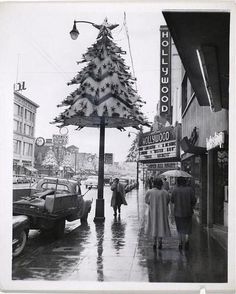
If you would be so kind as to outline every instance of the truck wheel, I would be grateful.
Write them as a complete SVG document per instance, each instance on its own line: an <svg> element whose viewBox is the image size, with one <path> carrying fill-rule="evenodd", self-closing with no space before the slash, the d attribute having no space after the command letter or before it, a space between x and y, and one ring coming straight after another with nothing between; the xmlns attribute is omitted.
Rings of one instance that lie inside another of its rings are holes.
<svg viewBox="0 0 236 294"><path fill-rule="evenodd" d="M56 223L53 230L54 230L54 235L56 239L60 238L64 235L65 223L65 219L61 219L60 221L59 219L57 223L56 221Z"/></svg>
<svg viewBox="0 0 236 294"><path fill-rule="evenodd" d="M25 231L22 231L19 238L18 242L13 246L13 254L12 252L13 257L16 257L20 255L24 249L27 241L27 235Z"/></svg>

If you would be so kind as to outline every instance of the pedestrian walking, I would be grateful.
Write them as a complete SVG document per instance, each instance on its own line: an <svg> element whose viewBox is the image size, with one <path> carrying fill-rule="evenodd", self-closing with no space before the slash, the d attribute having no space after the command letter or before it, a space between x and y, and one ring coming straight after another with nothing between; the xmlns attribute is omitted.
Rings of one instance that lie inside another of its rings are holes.
<svg viewBox="0 0 236 294"><path fill-rule="evenodd" d="M171 199L172 204L173 202L174 208L174 216L177 229L179 237L179 249L182 250L183 246L187 251L189 248L189 236L192 232L192 221L193 209L196 202L196 200L193 189L191 187L187 186L186 185L186 181L184 177L178 177L177 180L177 187L174 188L172 192Z"/></svg>
<svg viewBox="0 0 236 294"><path fill-rule="evenodd" d="M153 245L153 249L157 249L157 238L158 240L158 249L162 249L162 241L164 237L171 236L168 218L169 212L168 205L170 201L170 196L166 190L162 189L163 183L160 178L155 178L153 182L153 188L148 190L145 197L145 201L149 206L147 225L147 233L152 236L154 242Z"/></svg>
<svg viewBox="0 0 236 294"><path fill-rule="evenodd" d="M119 214L121 213L121 206L122 204L127 205L127 203L125 197L125 191L124 186L120 183L118 178L115 178L111 186L111 190L113 191L111 201L111 207L113 207L114 213L115 218L117 215L117 209Z"/></svg>
<svg viewBox="0 0 236 294"><path fill-rule="evenodd" d="M153 188L153 184L154 178L152 177L151 176L148 180L148 188L151 189Z"/></svg>
<svg viewBox="0 0 236 294"><path fill-rule="evenodd" d="M169 183L165 177L163 180L163 189L166 189L164 190L169 191L170 190Z"/></svg>

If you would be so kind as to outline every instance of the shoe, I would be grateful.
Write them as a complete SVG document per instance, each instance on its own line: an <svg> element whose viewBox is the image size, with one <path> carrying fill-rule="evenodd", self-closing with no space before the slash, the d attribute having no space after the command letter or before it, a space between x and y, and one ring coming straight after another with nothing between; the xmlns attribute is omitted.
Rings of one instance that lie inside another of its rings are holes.
<svg viewBox="0 0 236 294"><path fill-rule="evenodd" d="M158 244L158 249L162 249L162 242L160 240Z"/></svg>
<svg viewBox="0 0 236 294"><path fill-rule="evenodd" d="M189 241L186 241L185 246L185 250L189 250Z"/></svg>
<svg viewBox="0 0 236 294"><path fill-rule="evenodd" d="M182 243L179 243L179 247L178 245L179 250L182 250L183 246Z"/></svg>

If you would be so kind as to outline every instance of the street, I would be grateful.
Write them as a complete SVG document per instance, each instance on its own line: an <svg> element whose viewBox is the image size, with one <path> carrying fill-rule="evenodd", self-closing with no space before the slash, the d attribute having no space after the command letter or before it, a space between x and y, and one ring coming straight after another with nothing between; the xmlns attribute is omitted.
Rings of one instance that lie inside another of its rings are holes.
<svg viewBox="0 0 236 294"><path fill-rule="evenodd" d="M31 230L26 248L22 255L12 261L12 280L45 280L98 281L167 282L227 282L227 252L222 249L214 239L210 237L195 221L189 251L179 251L177 233L174 225L171 225L172 237L164 240L163 249L154 251L152 247L152 241L144 234L145 214L144 192L141 181L139 191L133 190L125 195L129 206L122 206L120 217L114 218L110 205L111 193L109 186L105 186L104 192L105 206L105 223L94 223L95 208L97 189L90 190L84 197L93 197L92 209L88 219L88 225L81 225L79 221L67 222L64 237L57 241L49 234L42 235L37 231ZM82 192L87 191L83 185Z"/></svg>

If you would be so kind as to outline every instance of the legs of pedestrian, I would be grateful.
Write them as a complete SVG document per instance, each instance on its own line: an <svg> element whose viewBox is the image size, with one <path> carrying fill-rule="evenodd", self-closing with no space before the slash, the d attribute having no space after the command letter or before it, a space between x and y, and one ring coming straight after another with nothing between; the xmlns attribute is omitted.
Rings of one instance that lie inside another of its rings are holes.
<svg viewBox="0 0 236 294"><path fill-rule="evenodd" d="M185 237L185 250L188 250L189 248L189 235L186 234Z"/></svg>
<svg viewBox="0 0 236 294"><path fill-rule="evenodd" d="M162 249L162 237L159 237L158 240L158 249Z"/></svg>
<svg viewBox="0 0 236 294"><path fill-rule="evenodd" d="M117 206L116 206L114 208L113 206L114 213L115 218L117 215Z"/></svg>
<svg viewBox="0 0 236 294"><path fill-rule="evenodd" d="M118 212L120 215L121 211L121 205L118 205Z"/></svg>
<svg viewBox="0 0 236 294"><path fill-rule="evenodd" d="M184 234L180 233L179 234L179 250L182 250L183 246L184 238Z"/></svg>
<svg viewBox="0 0 236 294"><path fill-rule="evenodd" d="M155 251L157 247L156 243L157 245L157 237L154 237L153 248Z"/></svg>

